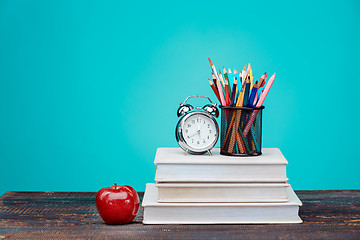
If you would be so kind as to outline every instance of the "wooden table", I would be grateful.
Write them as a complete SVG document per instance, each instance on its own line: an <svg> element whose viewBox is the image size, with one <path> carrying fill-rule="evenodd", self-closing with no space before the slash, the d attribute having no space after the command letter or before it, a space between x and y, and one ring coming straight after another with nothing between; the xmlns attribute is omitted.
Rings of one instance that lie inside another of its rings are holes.
<svg viewBox="0 0 360 240"><path fill-rule="evenodd" d="M300 224L268 225L142 225L143 208L140 210L133 224L112 226L104 224L98 214L95 205L95 193L83 192L7 192L0 199L0 239L6 238L17 239L47 239L52 238L75 239L108 239L112 238L133 239L267 239L360 239L360 190L350 191L296 191L304 205L300 208L300 215L304 222ZM142 200L143 193L139 193Z"/></svg>

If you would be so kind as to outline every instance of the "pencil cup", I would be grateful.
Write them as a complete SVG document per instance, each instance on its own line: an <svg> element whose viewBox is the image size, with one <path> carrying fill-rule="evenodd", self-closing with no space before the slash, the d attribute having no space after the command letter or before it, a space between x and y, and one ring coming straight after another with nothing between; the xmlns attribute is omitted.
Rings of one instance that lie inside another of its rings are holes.
<svg viewBox="0 0 360 240"><path fill-rule="evenodd" d="M234 156L257 156L262 154L261 150L262 142L262 109L264 109L264 106L260 107L236 107L220 106L221 110L221 130L220 145L221 149L220 153L223 155Z"/></svg>

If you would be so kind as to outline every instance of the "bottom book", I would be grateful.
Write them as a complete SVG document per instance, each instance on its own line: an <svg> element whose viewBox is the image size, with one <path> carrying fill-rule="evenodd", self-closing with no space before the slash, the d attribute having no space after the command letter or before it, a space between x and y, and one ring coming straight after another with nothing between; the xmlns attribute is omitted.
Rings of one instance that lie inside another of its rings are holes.
<svg viewBox="0 0 360 240"><path fill-rule="evenodd" d="M287 187L287 194L290 201L277 203L158 203L158 192L155 184L147 183L146 189L142 205L144 208L144 214L143 223L146 224L270 224L293 223L302 223L302 219L298 216L299 208L302 204L291 187Z"/></svg>

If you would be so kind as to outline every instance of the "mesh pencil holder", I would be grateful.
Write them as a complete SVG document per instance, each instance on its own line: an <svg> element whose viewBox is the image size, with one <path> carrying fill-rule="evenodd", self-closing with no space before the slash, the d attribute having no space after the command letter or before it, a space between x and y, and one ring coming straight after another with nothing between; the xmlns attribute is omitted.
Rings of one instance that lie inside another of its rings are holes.
<svg viewBox="0 0 360 240"><path fill-rule="evenodd" d="M223 155L234 156L257 156L262 154L261 150L262 140L262 109L264 109L264 106L260 107L236 107L220 106L221 110L221 131L220 144L221 149L220 153Z"/></svg>

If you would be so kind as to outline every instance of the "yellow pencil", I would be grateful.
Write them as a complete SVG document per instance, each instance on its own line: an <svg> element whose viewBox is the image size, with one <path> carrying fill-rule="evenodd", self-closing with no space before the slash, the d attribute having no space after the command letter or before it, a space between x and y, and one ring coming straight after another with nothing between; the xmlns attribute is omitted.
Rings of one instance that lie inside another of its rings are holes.
<svg viewBox="0 0 360 240"><path fill-rule="evenodd" d="M236 107L241 107L243 106L244 94L244 90L245 84L244 84L239 94L239 95L238 99L236 103Z"/></svg>
<svg viewBox="0 0 360 240"><path fill-rule="evenodd" d="M248 65L248 69L251 69L249 70L250 78L250 89L252 89L253 85L253 78L252 69L250 63Z"/></svg>

